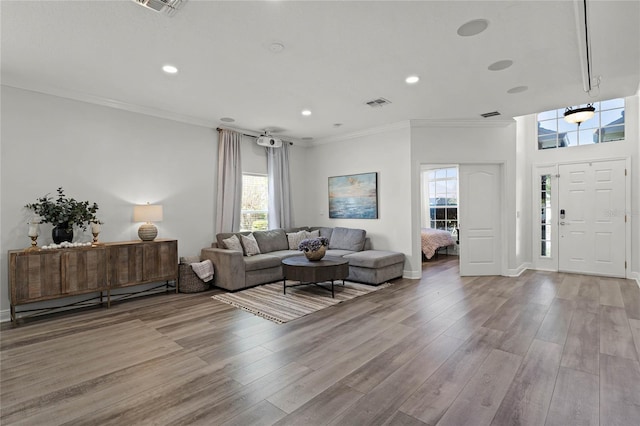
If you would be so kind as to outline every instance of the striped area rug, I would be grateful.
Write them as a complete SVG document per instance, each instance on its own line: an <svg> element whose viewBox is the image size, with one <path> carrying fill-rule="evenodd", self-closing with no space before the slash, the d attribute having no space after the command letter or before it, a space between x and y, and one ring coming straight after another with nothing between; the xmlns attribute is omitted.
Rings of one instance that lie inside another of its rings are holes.
<svg viewBox="0 0 640 426"><path fill-rule="evenodd" d="M336 282L334 286L335 298L332 298L329 291L321 289L314 285L287 288L287 294L284 296L282 282L262 285L233 293L225 293L212 296L212 298L231 305L280 324L296 319L322 309L389 286L389 283L373 286L345 281L344 287L341 280ZM325 283L325 287L330 288L330 283Z"/></svg>

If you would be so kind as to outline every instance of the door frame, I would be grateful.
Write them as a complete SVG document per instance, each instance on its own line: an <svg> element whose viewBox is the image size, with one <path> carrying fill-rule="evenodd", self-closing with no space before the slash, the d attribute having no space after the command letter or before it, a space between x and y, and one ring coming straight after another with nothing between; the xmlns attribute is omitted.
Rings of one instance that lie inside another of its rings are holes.
<svg viewBox="0 0 640 426"><path fill-rule="evenodd" d="M572 161L563 161L555 163L545 163L533 164L531 173L532 179L532 203L531 210L535 215L539 214L538 210L539 184L537 177L539 174L538 170L546 168L555 168L555 175L556 189L552 194L553 208L557 209L559 201L557 178L559 167L562 165L567 165L587 163L596 163L610 161L624 161L626 170L625 181L625 212L614 212L617 214L624 214L628 217L625 223L625 263L624 278L631 278L631 264L630 260L631 252L631 212L631 158L627 156L625 157L615 157L592 159L593 160L584 159ZM530 231L532 254L532 268L538 270L546 270L556 272L559 270L559 243L558 241L559 229L558 217L554 217L554 238L552 247L555 254L553 262L535 261L540 260L537 253L539 253L539 239L535 235L539 231L536 216L532 217Z"/></svg>

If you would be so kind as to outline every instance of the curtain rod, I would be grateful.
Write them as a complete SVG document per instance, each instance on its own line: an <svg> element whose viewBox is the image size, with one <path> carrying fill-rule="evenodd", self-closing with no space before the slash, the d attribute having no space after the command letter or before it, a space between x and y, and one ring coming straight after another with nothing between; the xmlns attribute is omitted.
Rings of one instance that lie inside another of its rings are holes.
<svg viewBox="0 0 640 426"><path fill-rule="evenodd" d="M235 131L237 130L230 129L226 129L218 127L216 129L217 131L228 130L234 131L241 134L241 135L258 139L258 136L248 134L239 132ZM292 146L294 145L294 143L290 141L283 141L285 142Z"/></svg>
<svg viewBox="0 0 640 426"><path fill-rule="evenodd" d="M259 137L257 136L244 133L239 132L237 133L241 133L244 136L255 138ZM224 129L219 127L215 129L218 131L227 130L235 131L238 132L236 130L230 129Z"/></svg>

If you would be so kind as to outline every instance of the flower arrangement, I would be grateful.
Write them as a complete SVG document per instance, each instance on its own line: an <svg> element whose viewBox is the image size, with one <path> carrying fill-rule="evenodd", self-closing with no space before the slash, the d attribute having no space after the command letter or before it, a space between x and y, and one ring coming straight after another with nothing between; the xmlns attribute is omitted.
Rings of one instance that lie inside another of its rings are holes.
<svg viewBox="0 0 640 426"><path fill-rule="evenodd" d="M90 204L89 201L78 201L73 198L67 198L62 187L57 188L57 199L55 199L48 194L43 197L37 199L37 202L28 204L25 207L31 210L40 217L43 223L50 223L55 226L65 224L71 229L75 225L86 231L87 224L94 223L101 223L96 216L98 206L96 203Z"/></svg>
<svg viewBox="0 0 640 426"><path fill-rule="evenodd" d="M305 239L300 242L298 246L298 250L306 252L311 252L319 250L323 246L328 246L329 240L325 237L316 237L318 238Z"/></svg>

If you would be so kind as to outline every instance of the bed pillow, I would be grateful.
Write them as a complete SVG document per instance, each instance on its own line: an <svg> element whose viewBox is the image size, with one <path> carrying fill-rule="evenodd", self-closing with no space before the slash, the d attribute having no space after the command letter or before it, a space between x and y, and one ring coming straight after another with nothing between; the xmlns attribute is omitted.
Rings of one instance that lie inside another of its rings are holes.
<svg viewBox="0 0 640 426"><path fill-rule="evenodd" d="M234 235L229 238L222 240L224 245L226 249L242 252L244 252L241 244L240 241L236 235Z"/></svg>
<svg viewBox="0 0 640 426"><path fill-rule="evenodd" d="M249 234L248 236L241 235L241 241L244 248L244 252L246 256L252 256L261 253L257 242L253 234Z"/></svg>

